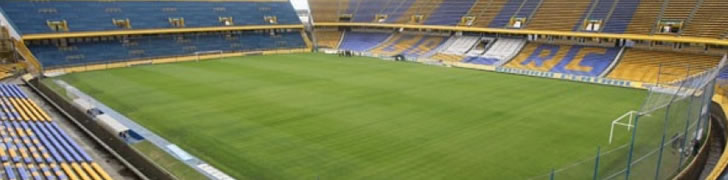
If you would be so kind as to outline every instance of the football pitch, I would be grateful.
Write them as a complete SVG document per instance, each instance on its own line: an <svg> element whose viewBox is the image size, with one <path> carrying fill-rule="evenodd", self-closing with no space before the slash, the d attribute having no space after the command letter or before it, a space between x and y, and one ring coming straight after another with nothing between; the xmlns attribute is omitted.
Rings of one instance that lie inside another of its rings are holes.
<svg viewBox="0 0 728 180"><path fill-rule="evenodd" d="M595 156L597 145L605 152L625 144L629 138L627 133L616 134L616 143L607 144L611 121L628 111L638 109L646 96L647 91L516 75L388 61L365 57L346 58L321 54L288 54L280 55L236 57L220 60L154 65L70 74L59 78L89 94L156 133L232 176L242 179L525 179L548 174L552 168L558 169ZM584 164L584 175L591 175L592 162Z"/></svg>

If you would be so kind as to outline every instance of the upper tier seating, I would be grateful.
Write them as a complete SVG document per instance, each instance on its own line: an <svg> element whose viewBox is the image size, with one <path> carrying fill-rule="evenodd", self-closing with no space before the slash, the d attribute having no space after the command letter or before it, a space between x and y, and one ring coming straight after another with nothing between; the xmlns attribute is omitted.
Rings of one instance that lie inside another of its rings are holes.
<svg viewBox="0 0 728 180"><path fill-rule="evenodd" d="M589 76L600 76L614 61L619 53L620 48L603 48L578 46L556 45L534 43L530 43L523 49L521 53L508 63L505 67L534 70L538 71L562 73Z"/></svg>
<svg viewBox="0 0 728 180"><path fill-rule="evenodd" d="M669 2L662 15L662 19L681 20L687 20L692 10L697 6L698 0L669 0Z"/></svg>
<svg viewBox="0 0 728 180"><path fill-rule="evenodd" d="M0 155L3 171L0 175L0 179L87 179L110 180L110 176L82 148L53 121L49 115L29 98L18 86L9 84L0 84L0 104L3 108L0 112Z"/></svg>
<svg viewBox="0 0 728 180"><path fill-rule="evenodd" d="M395 21L398 23L411 23L411 16L416 15L423 15L423 22L419 22L418 24L426 23L429 18L435 17L431 15L440 7L444 0L415 0L413 4ZM452 2L447 2L450 3ZM448 3L443 3L446 4Z"/></svg>
<svg viewBox="0 0 728 180"><path fill-rule="evenodd" d="M640 0L619 0L615 6L612 9L610 5L610 9L613 11L611 15L607 14L605 19L604 26L601 32L612 33L624 33L635 15L635 12L640 5Z"/></svg>
<svg viewBox="0 0 728 180"><path fill-rule="evenodd" d="M438 47L446 41L447 37L439 36L422 35L402 34L395 34L389 40L370 50L371 53L386 56L402 55L414 57L418 57L424 55Z"/></svg>
<svg viewBox="0 0 728 180"><path fill-rule="evenodd" d="M611 78L651 83L658 83L662 84L669 83L686 78L687 76L703 72L709 68L716 67L722 57L704 55L670 52L666 52L632 49L628 49L624 54L620 61L607 77Z"/></svg>
<svg viewBox="0 0 728 180"><path fill-rule="evenodd" d="M404 14L412 5L416 1L414 0L391 0L390 4L385 8L383 9L381 13L386 15L387 13L388 17L385 22L389 23L400 22L406 22L408 21L410 17L408 16L405 17Z"/></svg>
<svg viewBox="0 0 728 180"><path fill-rule="evenodd" d="M71 65L100 63L113 60L124 60L165 57L169 56L192 55L196 52L201 51L212 51L216 50L229 51L245 51L279 49L302 48L306 46L301 36L300 32L295 31L291 32L279 33L275 37L267 33L257 32L236 32L228 36L221 34L215 33L175 35L157 35L134 37L130 37L126 43L119 39L111 38L94 42L69 42L68 47L60 48L51 44L28 44L29 48L42 64L47 68Z"/></svg>
<svg viewBox="0 0 728 180"><path fill-rule="evenodd" d="M580 31L584 22L584 20L593 19L597 19L606 20L614 4L618 0L600 0L596 2L592 0L588 7L586 8L592 8L590 9L586 9L586 10L581 18L576 24L573 28L574 31Z"/></svg>
<svg viewBox="0 0 728 180"><path fill-rule="evenodd" d="M704 0L702 5L700 7L696 12L692 20L688 22L686 26L683 30L683 36L692 36L712 38L722 38L725 34L726 30L728 30L728 13L724 12L728 9L728 3L724 0Z"/></svg>
<svg viewBox="0 0 728 180"><path fill-rule="evenodd" d="M321 48L337 48L339 43L341 39L342 32L334 30L317 30L315 34L316 34L316 38L318 47Z"/></svg>
<svg viewBox="0 0 728 180"><path fill-rule="evenodd" d="M350 31L352 32L345 32L343 36L343 40L339 46L339 49L346 50L361 52L365 52L381 43L387 39L391 34L387 33L375 32L356 32Z"/></svg>
<svg viewBox="0 0 728 180"><path fill-rule="evenodd" d="M308 0L310 7L311 12L314 22L334 22L338 21L338 16L341 10L348 9L349 0Z"/></svg>
<svg viewBox="0 0 728 180"><path fill-rule="evenodd" d="M624 33L633 34L650 34L652 28L657 22L657 18L663 5L663 1L647 0L639 1L639 6L635 11L632 17L629 25L627 29ZM609 27L609 24L606 25Z"/></svg>
<svg viewBox="0 0 728 180"><path fill-rule="evenodd" d="M563 31L572 31L574 27L583 17L589 10L589 5L591 5L591 0L551 0L549 1L544 1L533 17L529 24L527 26L528 29L554 30Z"/></svg>
<svg viewBox="0 0 728 180"><path fill-rule="evenodd" d="M45 22L67 20L69 32L92 31L125 30L112 23L112 19L129 19L132 29L143 29L174 28L168 18L184 18L184 27L204 27L223 26L219 19L221 17L232 17L235 26L250 25L269 25L270 23L265 21L264 16L277 16L277 24L301 24L301 23L292 6L289 2L200 2L172 1L168 2L150 1L48 1L44 2L26 1L0 1L0 6L23 34L54 33Z"/></svg>
<svg viewBox="0 0 728 180"><path fill-rule="evenodd" d="M495 41L485 53L479 56L471 56L465 59L465 62L470 63L476 64L493 65L499 66L511 59L518 54L527 42L526 40L522 39L499 38Z"/></svg>
<svg viewBox="0 0 728 180"><path fill-rule="evenodd" d="M411 23L412 15L422 15L424 20L421 24L432 25L467 25L475 27L508 28L512 18L527 18L523 28L535 30L583 31L584 22L590 20L601 21L600 29L588 31L591 32L641 34L654 34L659 20L685 20L682 35L717 38L725 38L728 34L728 15L719 10L728 8L728 1L716 0L703 0L702 4L697 0L537 0L385 0L311 0L313 4L327 8L312 8L314 19L325 19L325 21L317 20L317 22L333 22L338 21L337 16L343 14L353 14L353 22L374 22L376 13L389 16L382 23L404 24ZM471 23L465 24L460 23L461 17L470 16L476 18ZM690 19L692 12L700 5L694 15L694 19ZM334 6L340 9L334 10Z"/></svg>
<svg viewBox="0 0 728 180"><path fill-rule="evenodd" d="M509 0L503 7L498 14L491 22L488 27L498 28L502 28L507 26L510 21L512 17L522 17L529 18L536 11L537 7L541 0Z"/></svg>
<svg viewBox="0 0 728 180"><path fill-rule="evenodd" d="M376 14L380 13L383 10L382 7L386 7L392 5L390 0L351 0L357 3L357 5L354 10L353 15L352 21L357 22L374 22Z"/></svg>
<svg viewBox="0 0 728 180"><path fill-rule="evenodd" d="M457 25L461 19L468 11L474 4L475 0L450 0L445 3L440 4L439 8L436 9L429 17L424 24L433 25Z"/></svg>

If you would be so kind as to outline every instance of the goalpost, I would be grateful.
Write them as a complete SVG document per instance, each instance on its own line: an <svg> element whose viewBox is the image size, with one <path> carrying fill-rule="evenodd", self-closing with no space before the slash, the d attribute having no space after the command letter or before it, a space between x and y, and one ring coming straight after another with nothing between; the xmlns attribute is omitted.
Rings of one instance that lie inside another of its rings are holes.
<svg viewBox="0 0 728 180"><path fill-rule="evenodd" d="M218 59L222 58L223 51L221 50L214 50L210 51L198 51L194 53L196 62L198 62L202 59Z"/></svg>
<svg viewBox="0 0 728 180"><path fill-rule="evenodd" d="M629 111L616 119L612 121L610 130L609 139L609 144L611 144L613 139L614 131L616 125L625 126L626 126L628 131L631 131L631 129L634 126L633 123L634 115L639 112L635 111ZM624 119L627 118L627 122L625 124Z"/></svg>

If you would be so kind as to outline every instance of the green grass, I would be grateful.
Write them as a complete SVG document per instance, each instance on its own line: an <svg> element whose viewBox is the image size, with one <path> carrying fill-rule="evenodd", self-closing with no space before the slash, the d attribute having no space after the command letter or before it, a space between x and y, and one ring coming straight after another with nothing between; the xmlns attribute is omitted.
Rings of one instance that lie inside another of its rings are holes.
<svg viewBox="0 0 728 180"><path fill-rule="evenodd" d="M186 150L235 177L242 179L521 179L547 174L553 167L557 169L594 156L598 145L604 153L627 142L629 133L617 133L616 143L607 146L610 121L628 111L638 109L646 95L645 91L515 75L384 61L362 57L347 58L318 54L292 54L284 55L236 57L224 60L167 64L71 74L59 78L88 93ZM592 163L587 162L584 174L576 173L590 178Z"/></svg>

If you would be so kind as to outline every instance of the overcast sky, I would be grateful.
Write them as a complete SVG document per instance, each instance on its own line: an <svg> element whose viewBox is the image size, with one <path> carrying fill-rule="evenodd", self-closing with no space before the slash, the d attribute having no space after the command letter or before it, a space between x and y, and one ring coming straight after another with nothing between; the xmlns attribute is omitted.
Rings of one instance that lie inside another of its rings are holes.
<svg viewBox="0 0 728 180"><path fill-rule="evenodd" d="M308 5L307 0L291 0L292 3L295 9L308 9Z"/></svg>

